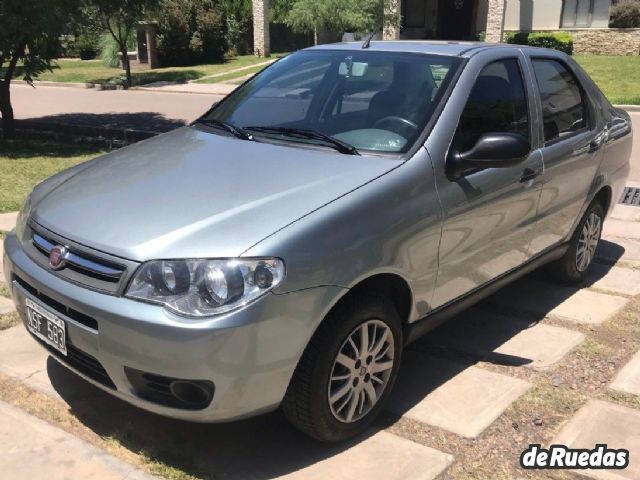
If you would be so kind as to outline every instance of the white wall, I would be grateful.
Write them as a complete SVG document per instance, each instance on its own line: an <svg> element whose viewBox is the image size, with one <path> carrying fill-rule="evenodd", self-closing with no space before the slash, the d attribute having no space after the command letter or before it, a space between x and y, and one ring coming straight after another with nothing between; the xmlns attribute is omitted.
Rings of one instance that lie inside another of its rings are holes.
<svg viewBox="0 0 640 480"><path fill-rule="evenodd" d="M562 10L563 0L506 0L505 26L505 30L552 30L559 29L561 25ZM611 0L595 0L591 28L606 28L608 24ZM567 3L575 5L575 0L567 0ZM571 25L565 28L573 28Z"/></svg>
<svg viewBox="0 0 640 480"><path fill-rule="evenodd" d="M560 21L562 9L562 0L507 0L506 4L505 21L505 30L533 30L556 29L560 28Z"/></svg>

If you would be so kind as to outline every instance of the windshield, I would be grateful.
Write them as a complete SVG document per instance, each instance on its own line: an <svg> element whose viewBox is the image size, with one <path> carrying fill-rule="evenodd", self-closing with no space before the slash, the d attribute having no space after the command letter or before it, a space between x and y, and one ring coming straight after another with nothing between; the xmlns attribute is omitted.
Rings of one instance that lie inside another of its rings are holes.
<svg viewBox="0 0 640 480"><path fill-rule="evenodd" d="M201 122L224 122L256 137L280 141L326 145L328 140L334 142L332 146L353 147L353 152L362 151L401 153L407 151L423 130L459 64L460 60L454 57L407 53L368 51L311 50L296 53L277 62L236 90L201 119Z"/></svg>

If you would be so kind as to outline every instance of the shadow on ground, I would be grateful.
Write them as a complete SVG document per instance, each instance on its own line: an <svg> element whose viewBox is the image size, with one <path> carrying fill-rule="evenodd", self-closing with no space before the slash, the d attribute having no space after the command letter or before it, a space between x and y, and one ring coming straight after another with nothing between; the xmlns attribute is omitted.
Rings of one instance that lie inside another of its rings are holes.
<svg viewBox="0 0 640 480"><path fill-rule="evenodd" d="M596 252L596 256L601 262L612 265L616 263L621 259L625 252L625 248L622 246L613 242L601 238Z"/></svg>
<svg viewBox="0 0 640 480"><path fill-rule="evenodd" d="M325 445L310 439L290 426L279 411L246 420L223 424L199 424L165 418L139 409L117 399L92 386L49 357L47 365L47 372L54 388L70 406L73 414L83 423L100 436L115 439L121 444L132 451L140 453L154 461L158 461L197 477L210 478L266 479L288 474L329 457L335 455L367 437L361 437L350 443L338 445Z"/></svg>
<svg viewBox="0 0 640 480"><path fill-rule="evenodd" d="M279 411L251 419L225 424L197 424L160 417L129 405L97 389L49 358L47 366L48 374L54 388L70 406L73 414L83 423L102 437L112 437L127 448L195 476L206 478L245 478L266 479L288 474L333 456L357 444L379 429L396 421L403 413L387 413L368 434L349 443L337 445L324 445L310 439L290 426ZM403 391L409 391L409 395L401 400L401 412L407 411L433 391L470 366L482 360L505 365L523 366L532 362L528 358L496 354L494 350L519 333L543 319L545 315L511 315L503 309L499 311L502 321L498 329L494 323L497 295L528 295L531 282L539 283L544 290L535 292L547 313L580 287L566 287L549 282L542 272L537 271L459 315L408 347L416 354L449 358L448 369L421 371L401 366L398 382ZM456 337L465 336L473 348L460 349ZM505 328L504 317L512 320Z"/></svg>
<svg viewBox="0 0 640 480"><path fill-rule="evenodd" d="M127 129L158 133L163 133L185 125L187 123L182 120L167 118L157 113L151 112L141 112L137 113L107 113L103 114L81 113L72 113L46 116L35 118L27 119L26 122L32 122L45 123L60 126L86 127L93 128L100 128L116 130L123 130Z"/></svg>

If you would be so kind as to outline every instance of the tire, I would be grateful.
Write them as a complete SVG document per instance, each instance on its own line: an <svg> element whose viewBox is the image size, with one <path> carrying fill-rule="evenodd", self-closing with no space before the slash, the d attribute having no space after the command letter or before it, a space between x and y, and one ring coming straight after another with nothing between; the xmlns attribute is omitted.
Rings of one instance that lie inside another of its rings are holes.
<svg viewBox="0 0 640 480"><path fill-rule="evenodd" d="M282 410L289 421L301 431L322 442L338 442L358 435L374 421L388 397L397 376L402 350L402 323L392 303L382 298L367 295L358 297L335 309L327 316L314 335L305 350L294 373L282 404ZM356 349L366 327L368 341L367 355L356 353ZM381 345L375 355L370 355ZM371 398L375 392L375 403ZM389 368L373 373L385 367Z"/></svg>
<svg viewBox="0 0 640 480"><path fill-rule="evenodd" d="M550 265L551 271L555 278L564 283L577 283L583 281L586 274L595 256L595 252L602 233L602 227L604 219L604 212L602 204L596 200L589 207L583 216L570 241L570 245L564 256L554 262Z"/></svg>

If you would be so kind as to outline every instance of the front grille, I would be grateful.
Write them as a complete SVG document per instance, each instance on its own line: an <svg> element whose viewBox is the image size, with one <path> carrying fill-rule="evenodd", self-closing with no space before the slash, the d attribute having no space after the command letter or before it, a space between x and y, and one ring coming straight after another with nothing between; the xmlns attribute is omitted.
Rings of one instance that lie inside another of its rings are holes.
<svg viewBox="0 0 640 480"><path fill-rule="evenodd" d="M118 282L124 271L124 267L118 265L105 262L101 260L91 258L85 254L77 252L70 251L66 257L65 268L70 268L82 274L109 282ZM48 239L37 233L34 233L32 239L34 246L48 258L51 251L56 245L54 241Z"/></svg>
<svg viewBox="0 0 640 480"><path fill-rule="evenodd" d="M19 285L30 294L44 304L51 308L53 311L66 316L79 323L98 332L98 323L96 319L64 305L41 292L18 276L14 274L12 279Z"/></svg>
<svg viewBox="0 0 640 480"><path fill-rule="evenodd" d="M106 387L114 390L117 388L104 368L97 359L75 347L67 341L67 356L64 356L63 354L36 337L32 335L34 339L48 350L50 354L61 360L64 363L74 368L84 375Z"/></svg>
<svg viewBox="0 0 640 480"><path fill-rule="evenodd" d="M630 187L625 187L619 203L626 205L635 206L640 206L640 188Z"/></svg>
<svg viewBox="0 0 640 480"><path fill-rule="evenodd" d="M134 271L139 264L99 252L73 242L57 235L34 222L30 222L27 236L30 240L23 243L24 250L34 261L51 273L73 283L108 294L118 294L127 282L127 272ZM49 254L55 246L64 246L66 250L65 261L60 269L52 269L49 264Z"/></svg>

